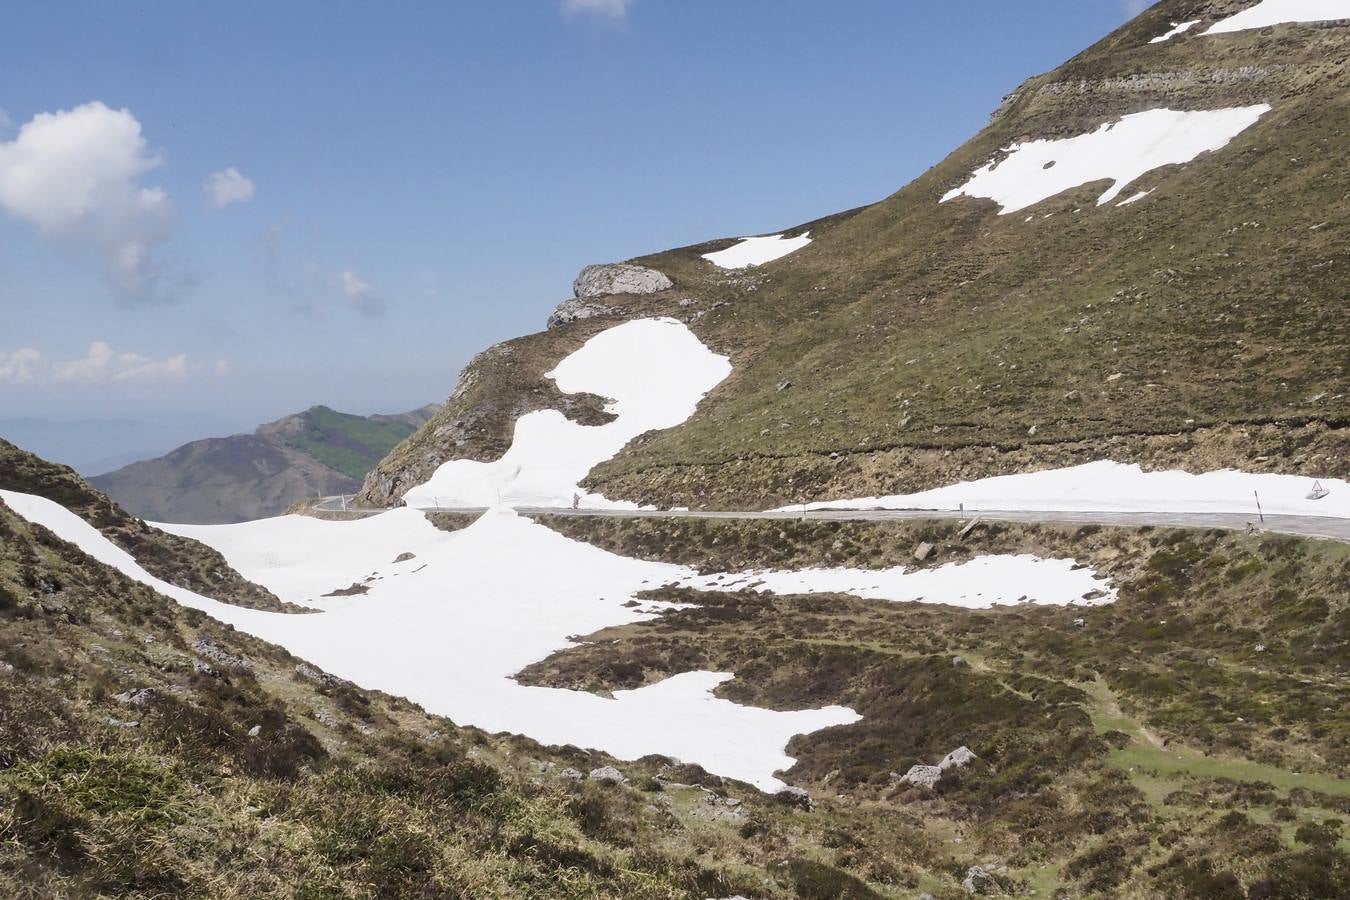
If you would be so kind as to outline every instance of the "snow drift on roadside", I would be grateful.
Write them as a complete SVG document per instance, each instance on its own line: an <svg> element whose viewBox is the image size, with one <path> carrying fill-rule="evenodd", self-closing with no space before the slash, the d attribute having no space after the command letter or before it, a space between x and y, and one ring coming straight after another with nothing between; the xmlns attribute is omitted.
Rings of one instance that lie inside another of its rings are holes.
<svg viewBox="0 0 1350 900"><path fill-rule="evenodd" d="M645 432L678 426L692 415L699 401L732 371L728 358L713 353L682 323L667 317L628 322L595 335L548 374L564 393L593 393L611 400L605 409L617 418L601 426L578 425L556 410L535 411L519 418L510 449L494 463L455 459L440 466L429 481L404 493L404 501L412 507L571 506L574 493L581 494L583 507L634 507L631 503L613 503L600 495L587 493L577 485L593 467L615 456L630 440Z"/></svg>
<svg viewBox="0 0 1350 900"><path fill-rule="evenodd" d="M1069 511L1257 514L1255 492L1265 513L1341 517L1350 516L1350 484L1341 479L1321 479L1322 486L1331 492L1320 500L1307 499L1315 479L1301 476L1218 471L1196 475L1178 471L1144 472L1139 466L1100 461L1068 468L987 478L907 495L834 500L808 504L808 509L917 509L956 510L963 504L967 511ZM801 505L782 508L786 511L801 510Z"/></svg>
<svg viewBox="0 0 1350 900"><path fill-rule="evenodd" d="M929 569L897 567L880 570L848 568L812 568L794 571L767 570L729 575L710 575L684 579L680 584L702 590L734 591L748 588L780 595L823 593L843 593L868 599L936 603L979 609L1025 602L1047 605L1095 605L1113 602L1117 594L1109 579L1068 559L1047 559L1025 555L988 555Z"/></svg>
<svg viewBox="0 0 1350 900"><path fill-rule="evenodd" d="M808 232L794 238L786 238L780 234L766 236L745 238L733 246L713 253L703 254L703 258L724 269L736 269L760 265L779 259L804 247L811 242Z"/></svg>
<svg viewBox="0 0 1350 900"><path fill-rule="evenodd" d="M1204 35L1234 32L1290 23L1302 23L1350 18L1350 0L1263 0L1253 6L1220 21L1202 33Z"/></svg>
<svg viewBox="0 0 1350 900"><path fill-rule="evenodd" d="M974 172L969 181L941 197L944 203L961 196L993 199L1000 205L1000 216L1017 212L1062 192L1094 181L1109 180L1113 183L1098 199L1098 206L1110 202L1139 177L1162 166L1188 163L1204 152L1220 150L1272 108L1267 104L1255 106L1192 112L1157 109L1125 116L1090 133L1059 140L1037 140L1011 146L1004 159L992 161Z"/></svg>

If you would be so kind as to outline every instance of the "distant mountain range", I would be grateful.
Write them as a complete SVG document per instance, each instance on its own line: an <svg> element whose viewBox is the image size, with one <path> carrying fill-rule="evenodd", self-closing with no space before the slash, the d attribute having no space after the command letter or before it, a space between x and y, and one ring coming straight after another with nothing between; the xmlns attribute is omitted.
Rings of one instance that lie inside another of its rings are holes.
<svg viewBox="0 0 1350 900"><path fill-rule="evenodd" d="M433 404L406 413L361 417L318 406L261 426L253 433L190 442L159 458L135 463L89 480L135 515L151 520L204 524L232 523L280 514L295 502L311 496L354 492L373 465L430 418L439 407Z"/></svg>

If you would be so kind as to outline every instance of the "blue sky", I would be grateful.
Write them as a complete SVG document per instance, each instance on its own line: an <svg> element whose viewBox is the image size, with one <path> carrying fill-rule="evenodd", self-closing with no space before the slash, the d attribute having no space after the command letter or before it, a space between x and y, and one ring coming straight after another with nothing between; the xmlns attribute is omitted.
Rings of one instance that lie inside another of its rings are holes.
<svg viewBox="0 0 1350 900"><path fill-rule="evenodd" d="M1001 97L1029 75L1049 69L1125 21L1129 0L945 0L938 2L775 0L468 0L454 3L23 3L8 10L0 72L0 421L21 417L193 417L194 427L236 430L319 402L357 412L391 411L445 398L466 359L490 343L539 328L581 266L717 237L770 231L881 198L902 186L980 128Z"/></svg>

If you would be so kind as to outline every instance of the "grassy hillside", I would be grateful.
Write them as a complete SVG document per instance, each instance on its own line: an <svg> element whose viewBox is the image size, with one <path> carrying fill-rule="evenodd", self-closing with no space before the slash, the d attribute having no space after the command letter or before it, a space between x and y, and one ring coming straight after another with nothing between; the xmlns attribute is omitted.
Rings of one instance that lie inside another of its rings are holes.
<svg viewBox="0 0 1350 900"><path fill-rule="evenodd" d="M1289 26L1210 37L1192 33L1162 44L1147 43L1174 21L1215 18L1235 4L1173 0L1162 3L1059 68L1027 82L1007 99L987 128L913 183L877 204L787 231L811 230L813 244L775 263L735 273L714 268L699 255L731 244L728 239L640 258L674 279L674 289L653 296L604 298L620 312L511 341L508 377L500 359L479 359L469 368L470 386L369 476L363 498L385 503L448 457L489 455L509 437L511 420L475 417L483 395L502 408L548 386L542 374L587 336L620 318L659 314L681 318L716 351L730 354L735 370L683 427L638 439L590 480L608 496L673 504L761 506L830 496L910 491L942 482L1102 458L1200 470L1226 466L1337 476L1349 475L1347 370L1350 340L1343 290L1350 264L1350 173L1340 162L1350 131L1350 28ZM1130 189L1154 192L1131 206L1095 205L1104 181L1065 191L1018 215L1000 216L993 201L964 198L941 204L938 198L1015 141L1077 135L1129 113L1160 107L1197 111L1264 102L1274 109L1222 150L1147 174ZM448 443L443 425L476 420L489 432Z"/></svg>
<svg viewBox="0 0 1350 900"><path fill-rule="evenodd" d="M96 490L71 468L44 460L0 439L0 489L42 496L71 510L132 556L150 573L173 584L230 603L251 608L279 610L286 607L271 592L245 579L229 565L219 552L197 541L164 532L128 514L123 508Z"/></svg>
<svg viewBox="0 0 1350 900"><path fill-rule="evenodd" d="M846 701L865 713L862 722L797 738L788 749L799 761L784 777L811 798L773 797L664 757L631 762L458 727L402 701L358 688L137 585L0 506L0 893L19 898L55 896L693 898L960 898L975 866L989 873L985 888L1014 896L1186 898L1331 898L1350 891L1350 729L1345 685L1350 561L1344 545L1252 534L985 525L962 537L953 523L759 522L553 519L547 524L625 554L692 563L705 569L814 564L878 566L906 560L918 540L936 544L935 565L997 550L1070 554L1112 573L1122 588L1117 606L1088 609L1017 607L986 611L848 599L656 590L654 598L697 602L652 621L606 630L520 673L522 682L606 692L703 665L737 673L720 691L731 699L787 709ZM931 790L904 786L894 775L964 744L979 757ZM610 786L573 775L614 764L628 781Z"/></svg>
<svg viewBox="0 0 1350 900"><path fill-rule="evenodd" d="M422 423L409 420L390 420L386 416L384 421L338 412L324 406L317 406L299 415L300 427L295 433L285 431L285 443L313 457L322 463L354 480L361 480L369 470L395 446L414 431Z"/></svg>

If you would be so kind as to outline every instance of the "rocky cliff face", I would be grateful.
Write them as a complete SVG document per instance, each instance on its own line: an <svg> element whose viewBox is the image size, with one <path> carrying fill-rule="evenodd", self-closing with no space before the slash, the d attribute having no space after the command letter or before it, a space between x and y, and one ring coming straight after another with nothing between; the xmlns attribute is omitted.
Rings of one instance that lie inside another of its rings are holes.
<svg viewBox="0 0 1350 900"><path fill-rule="evenodd" d="M1205 35L1208 26L1251 5L1243 0L1167 0L1049 73L1030 79L1010 95L984 130L898 193L872 205L808 224L811 246L753 270L722 271L702 256L733 244L730 238L632 260L680 287L648 294L580 295L614 287L621 279L578 279L578 297L555 313L549 332L509 341L510 356L472 364L473 381L440 416L383 462L362 497L382 506L449 458L492 458L505 449L518 411L563 404L542 374L599 328L637 316L669 315L687 323L714 351L730 354L735 370L682 428L644 436L592 473L590 484L610 496L656 503L763 506L833 495L911 491L946 480L1041 468L1086 455L1199 470L1229 466L1345 477L1350 468L1346 382L1350 345L1342 290L1350 257L1350 171L1341 163L1350 137L1350 27L1338 21ZM1148 171L1128 185L1128 206L1097 203L1107 181L1084 181L1009 216L985 198L940 199L1019 143L1083 136L1150 110L1207 111L1258 105L1271 109L1220 149ZM1164 42L1152 43L1179 21L1201 23Z"/></svg>

